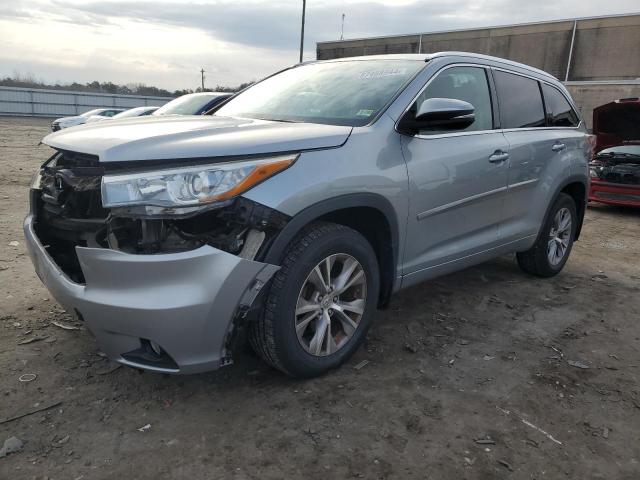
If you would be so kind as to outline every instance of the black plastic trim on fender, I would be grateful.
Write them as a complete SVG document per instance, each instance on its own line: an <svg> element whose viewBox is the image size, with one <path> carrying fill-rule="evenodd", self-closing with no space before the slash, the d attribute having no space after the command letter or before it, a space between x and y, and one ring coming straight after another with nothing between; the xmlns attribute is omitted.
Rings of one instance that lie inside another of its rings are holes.
<svg viewBox="0 0 640 480"><path fill-rule="evenodd" d="M586 209L588 197L588 181L586 181L584 176L576 174L570 176L561 183L556 189L547 207L541 227L546 224L550 211L558 196L562 191L565 188L569 185L574 183L578 183L582 184L585 190L585 195L583 208L581 210L579 205L576 205L576 209L578 214L578 223L576 227L575 236L574 240L578 240L581 230ZM542 234L542 230L540 230L538 236Z"/></svg>
<svg viewBox="0 0 640 480"><path fill-rule="evenodd" d="M392 253L391 278L386 282L381 283L390 285L383 292L381 289L379 305L385 306L393 290L398 260L399 240L399 228L396 214L394 208L388 200L379 194L363 192L343 195L325 200L308 207L296 214L279 233L265 252L256 260L275 265L279 265L286 248L291 241L305 226L322 217L337 211L351 208L366 207L378 210L385 216L389 226L391 237L391 243L390 247Z"/></svg>

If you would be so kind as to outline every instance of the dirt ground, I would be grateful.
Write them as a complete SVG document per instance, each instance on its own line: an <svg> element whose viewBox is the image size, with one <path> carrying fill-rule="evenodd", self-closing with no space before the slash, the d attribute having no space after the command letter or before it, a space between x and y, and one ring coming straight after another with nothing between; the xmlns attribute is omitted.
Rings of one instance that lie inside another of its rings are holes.
<svg viewBox="0 0 640 480"><path fill-rule="evenodd" d="M238 355L235 365L216 372L191 376L164 376L111 365L99 352L90 333L64 313L37 279L26 253L21 228L27 209L27 188L32 174L49 153L38 141L48 132L49 120L0 118L0 444L13 435L25 443L20 451L0 459L0 479L110 479L114 478L279 479L283 478L336 479L639 479L640 469L640 211L600 206L589 207L583 233L563 273L547 281L522 274L510 256L396 294L388 310L380 313L366 343L345 366L323 377L306 381L292 380L269 368L249 353ZM59 402L55 407L8 422L4 420ZM64 330L51 322L79 326L78 330ZM37 374L34 381L20 382L20 375Z"/></svg>

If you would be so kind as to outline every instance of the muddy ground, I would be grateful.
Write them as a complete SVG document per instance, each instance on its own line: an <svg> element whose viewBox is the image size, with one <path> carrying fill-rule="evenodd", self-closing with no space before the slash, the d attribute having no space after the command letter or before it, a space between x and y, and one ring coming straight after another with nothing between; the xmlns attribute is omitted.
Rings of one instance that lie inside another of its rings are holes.
<svg viewBox="0 0 640 480"><path fill-rule="evenodd" d="M639 479L640 473L640 211L602 206L589 207L583 233L563 273L547 281L522 274L510 256L477 267L415 287L396 295L387 311L380 312L366 344L343 368L321 378L305 381L293 380L269 368L247 352L239 356L235 365L212 373L183 377L143 373L124 367L115 369L99 352L90 333L63 312L40 283L26 254L20 226L27 210L27 187L32 173L48 154L46 147L36 145L49 128L49 120L0 118L0 421L60 402L56 407L0 424L0 443L13 435L25 443L20 451L0 459L0 479L102 479L121 478L272 479L288 478L333 479ZM51 322L79 326L79 330L64 330ZM20 382L20 375L37 374L34 381Z"/></svg>

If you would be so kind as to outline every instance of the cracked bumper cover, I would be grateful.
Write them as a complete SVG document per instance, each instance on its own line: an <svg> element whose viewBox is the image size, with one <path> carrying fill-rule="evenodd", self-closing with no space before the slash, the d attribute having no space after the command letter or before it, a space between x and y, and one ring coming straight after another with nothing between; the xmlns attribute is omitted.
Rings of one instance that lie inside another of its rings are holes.
<svg viewBox="0 0 640 480"><path fill-rule="evenodd" d="M74 283L64 274L47 253L34 232L32 214L25 219L24 228L27 247L38 276L57 301L70 312L79 313L103 350L112 360L130 366L169 373L193 373L216 369L227 362L229 354L226 349L227 338L233 328L233 319L249 307L263 286L279 268L273 265L247 260L209 246L179 253L147 255L128 254L110 249L75 247L87 284ZM126 358L122 355L141 349L141 338L159 344L175 363L172 367L159 366Z"/></svg>

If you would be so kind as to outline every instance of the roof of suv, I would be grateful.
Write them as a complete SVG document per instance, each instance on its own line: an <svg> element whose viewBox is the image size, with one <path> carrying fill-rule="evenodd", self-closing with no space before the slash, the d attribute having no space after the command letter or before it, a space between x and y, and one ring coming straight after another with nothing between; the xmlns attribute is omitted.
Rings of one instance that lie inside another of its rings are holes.
<svg viewBox="0 0 640 480"><path fill-rule="evenodd" d="M477 59L504 64L508 66L515 67L531 71L557 81L558 79L547 72L531 66L502 58L469 52L453 51L443 51L439 52L418 54L393 54L346 57L327 60L321 60L316 62L346 61L353 60L372 60L376 59L389 60L405 60L428 61L435 58L448 57L467 57L471 59ZM313 61L307 63L316 63Z"/></svg>

